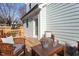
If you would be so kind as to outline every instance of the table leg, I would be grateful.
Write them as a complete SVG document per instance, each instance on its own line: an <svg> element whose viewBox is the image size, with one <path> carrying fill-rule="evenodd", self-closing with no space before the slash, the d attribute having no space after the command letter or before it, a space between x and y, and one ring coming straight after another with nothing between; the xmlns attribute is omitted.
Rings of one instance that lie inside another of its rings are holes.
<svg viewBox="0 0 79 59"><path fill-rule="evenodd" d="M35 52L32 48L32 56L35 56Z"/></svg>

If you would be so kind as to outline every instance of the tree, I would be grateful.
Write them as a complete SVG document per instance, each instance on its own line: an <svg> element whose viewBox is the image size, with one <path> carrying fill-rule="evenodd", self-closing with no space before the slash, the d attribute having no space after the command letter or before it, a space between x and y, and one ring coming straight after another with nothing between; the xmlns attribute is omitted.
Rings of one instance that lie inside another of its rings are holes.
<svg viewBox="0 0 79 59"><path fill-rule="evenodd" d="M13 3L0 3L0 21L3 21L1 22L9 25L11 25L12 22L17 18L16 15L19 14L20 15L19 18L20 20L20 18L23 14L24 13L23 11L25 11L23 10L25 6L20 7L20 9L19 9L17 8L17 4ZM20 10L21 10L21 12L23 12L23 13L17 12Z"/></svg>

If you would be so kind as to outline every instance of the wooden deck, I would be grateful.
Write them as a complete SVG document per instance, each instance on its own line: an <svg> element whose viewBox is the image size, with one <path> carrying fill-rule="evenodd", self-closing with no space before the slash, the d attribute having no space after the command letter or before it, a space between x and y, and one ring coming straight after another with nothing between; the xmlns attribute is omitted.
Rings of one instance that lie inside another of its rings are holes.
<svg viewBox="0 0 79 59"><path fill-rule="evenodd" d="M29 55L30 52L31 55L31 47L35 46L36 45L40 44L39 40L32 38L26 38L25 43L27 51L26 53L29 52L28 55Z"/></svg>

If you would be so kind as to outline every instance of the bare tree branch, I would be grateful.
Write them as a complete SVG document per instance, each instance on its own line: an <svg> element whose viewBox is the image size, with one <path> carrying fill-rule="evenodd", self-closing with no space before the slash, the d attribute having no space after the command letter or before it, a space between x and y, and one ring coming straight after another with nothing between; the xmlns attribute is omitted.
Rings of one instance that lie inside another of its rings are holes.
<svg viewBox="0 0 79 59"><path fill-rule="evenodd" d="M18 4L12 3L0 3L0 21L1 19L5 22L3 23L8 23L6 24L10 23L10 25L12 21L17 19L17 16L16 18L18 12L19 15L19 17L18 20L19 19L24 15L26 10L25 9L25 5L21 7L18 9L16 5ZM1 20L1 22L2 22L2 21Z"/></svg>

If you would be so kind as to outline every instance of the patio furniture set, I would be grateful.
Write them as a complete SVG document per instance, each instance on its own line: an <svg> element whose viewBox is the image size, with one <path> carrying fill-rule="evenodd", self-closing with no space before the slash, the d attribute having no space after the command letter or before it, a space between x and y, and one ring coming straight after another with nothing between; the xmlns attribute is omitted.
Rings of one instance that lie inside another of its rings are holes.
<svg viewBox="0 0 79 59"><path fill-rule="evenodd" d="M72 55L70 56L74 55L72 56L78 56L79 54L79 42L76 43L78 43L77 47L73 47L68 45L69 44L63 45L65 44L60 44L58 40L55 40L55 36L49 31L46 31L44 37L40 39L40 44L38 44L34 46L31 47L31 50L32 56L52 56L57 55L55 56L60 55L62 56L67 55ZM25 47L28 45L24 44L27 42L25 42L25 38L14 38L11 36L7 37L7 35L4 35L2 30L0 30L0 55L3 56L25 56L27 52L26 53L27 48Z"/></svg>

